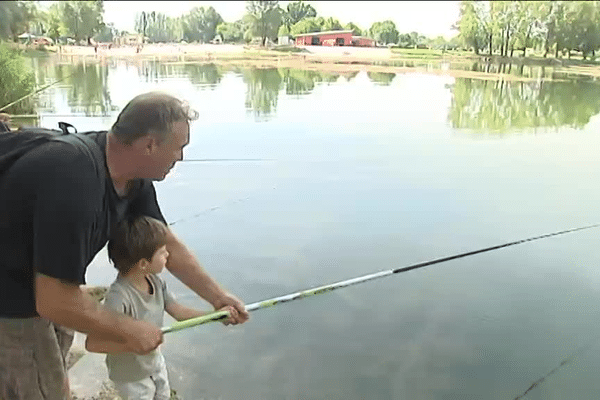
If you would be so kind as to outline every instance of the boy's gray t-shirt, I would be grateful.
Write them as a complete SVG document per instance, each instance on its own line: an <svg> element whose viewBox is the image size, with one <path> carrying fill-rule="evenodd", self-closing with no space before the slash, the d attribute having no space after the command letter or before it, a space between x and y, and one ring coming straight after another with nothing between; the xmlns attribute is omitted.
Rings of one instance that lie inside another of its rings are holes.
<svg viewBox="0 0 600 400"><path fill-rule="evenodd" d="M107 307L136 319L146 321L162 328L165 308L170 302L174 301L174 297L168 290L164 281L156 275L148 274L149 281L153 288L153 294L143 293L119 275L107 292L104 303ZM140 380L160 371L160 360L162 356L158 348L147 355L139 355L132 353L107 354L106 363L110 379L116 382L132 382Z"/></svg>

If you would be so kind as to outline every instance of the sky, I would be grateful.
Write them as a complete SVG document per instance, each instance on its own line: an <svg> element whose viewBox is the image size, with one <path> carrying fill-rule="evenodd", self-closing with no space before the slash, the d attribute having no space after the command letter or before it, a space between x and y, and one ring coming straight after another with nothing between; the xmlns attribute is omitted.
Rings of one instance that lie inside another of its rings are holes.
<svg viewBox="0 0 600 400"><path fill-rule="evenodd" d="M441 35L449 39L458 33L450 28L458 20L459 10L459 1L305 1L316 9L318 16L337 18L344 25L349 22L353 22L363 29L367 29L375 22L390 19L395 23L399 33L407 33L415 31L428 37L433 37ZM182 15L194 7L205 6L213 6L226 22L232 22L241 18L245 12L245 1L127 1L105 0L104 5L105 12L104 19L106 23L114 23L117 29L122 30L134 31L134 20L136 13L143 11L154 11L161 12L174 17ZM280 1L282 8L286 7L289 1Z"/></svg>

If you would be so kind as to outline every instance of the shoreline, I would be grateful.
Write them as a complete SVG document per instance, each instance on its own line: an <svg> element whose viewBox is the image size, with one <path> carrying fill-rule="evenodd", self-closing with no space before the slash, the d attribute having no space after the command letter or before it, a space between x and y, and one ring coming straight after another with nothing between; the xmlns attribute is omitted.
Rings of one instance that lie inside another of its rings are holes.
<svg viewBox="0 0 600 400"><path fill-rule="evenodd" d="M137 52L137 48L132 46L114 47L110 49L106 46L99 47L97 53L92 46L68 46L52 47L46 52L33 50L34 53L56 58L61 62L76 63L104 63L110 60L141 61L154 61L172 65L195 64L216 64L224 66L264 68L286 68L332 72L343 74L362 71L384 73L423 73L450 76L456 78L468 78L492 80L502 79L506 80L527 81L536 80L540 77L521 76L508 72L490 72L473 70L472 66L476 63L480 66L497 65L511 65L518 68L529 67L549 68L555 73L583 75L596 78L600 76L600 64L588 61L532 57L515 57L511 58L465 53L442 52L433 50L427 52L407 49L403 51L395 49L381 48L307 46L299 47L291 46L264 48L225 44L217 45L205 44L201 45L189 44L147 44Z"/></svg>

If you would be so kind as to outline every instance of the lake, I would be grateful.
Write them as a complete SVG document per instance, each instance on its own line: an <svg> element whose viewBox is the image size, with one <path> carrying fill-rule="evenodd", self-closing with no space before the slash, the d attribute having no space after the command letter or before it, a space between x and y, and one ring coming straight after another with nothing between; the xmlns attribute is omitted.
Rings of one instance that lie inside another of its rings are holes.
<svg viewBox="0 0 600 400"><path fill-rule="evenodd" d="M80 130L108 129L128 100L148 90L167 90L186 98L201 116L191 127L191 141L184 154L187 159L265 159L261 161L181 162L156 189L164 215L214 278L233 293L249 303L337 281L516 240L600 222L600 83L590 78L526 71L529 80L481 80L420 73L399 74L358 72L339 74L287 69L257 69L174 63L109 61L88 65L32 58L39 83L65 78L37 96L35 111L42 126L55 128L58 121L70 122ZM595 399L600 390L597 372L600 367L600 273L599 230L592 229L531 242L420 269L252 313L249 323L231 328L215 323L166 335L163 347L174 389L185 399L514 399L580 348L585 349L528 393L526 399ZM187 305L208 310L207 305L167 273L163 273L172 291ZM88 270L87 280L92 285L110 284L115 272L104 260Z"/></svg>

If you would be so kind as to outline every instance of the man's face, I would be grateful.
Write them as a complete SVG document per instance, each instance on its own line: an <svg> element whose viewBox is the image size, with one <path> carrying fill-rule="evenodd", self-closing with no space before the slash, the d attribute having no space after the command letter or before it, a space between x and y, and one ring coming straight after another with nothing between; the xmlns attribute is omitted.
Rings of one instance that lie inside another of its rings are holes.
<svg viewBox="0 0 600 400"><path fill-rule="evenodd" d="M163 180L177 162L183 159L183 149L189 142L189 125L187 121L177 121L172 124L172 130L165 140L155 146L151 156L151 179L159 180Z"/></svg>

